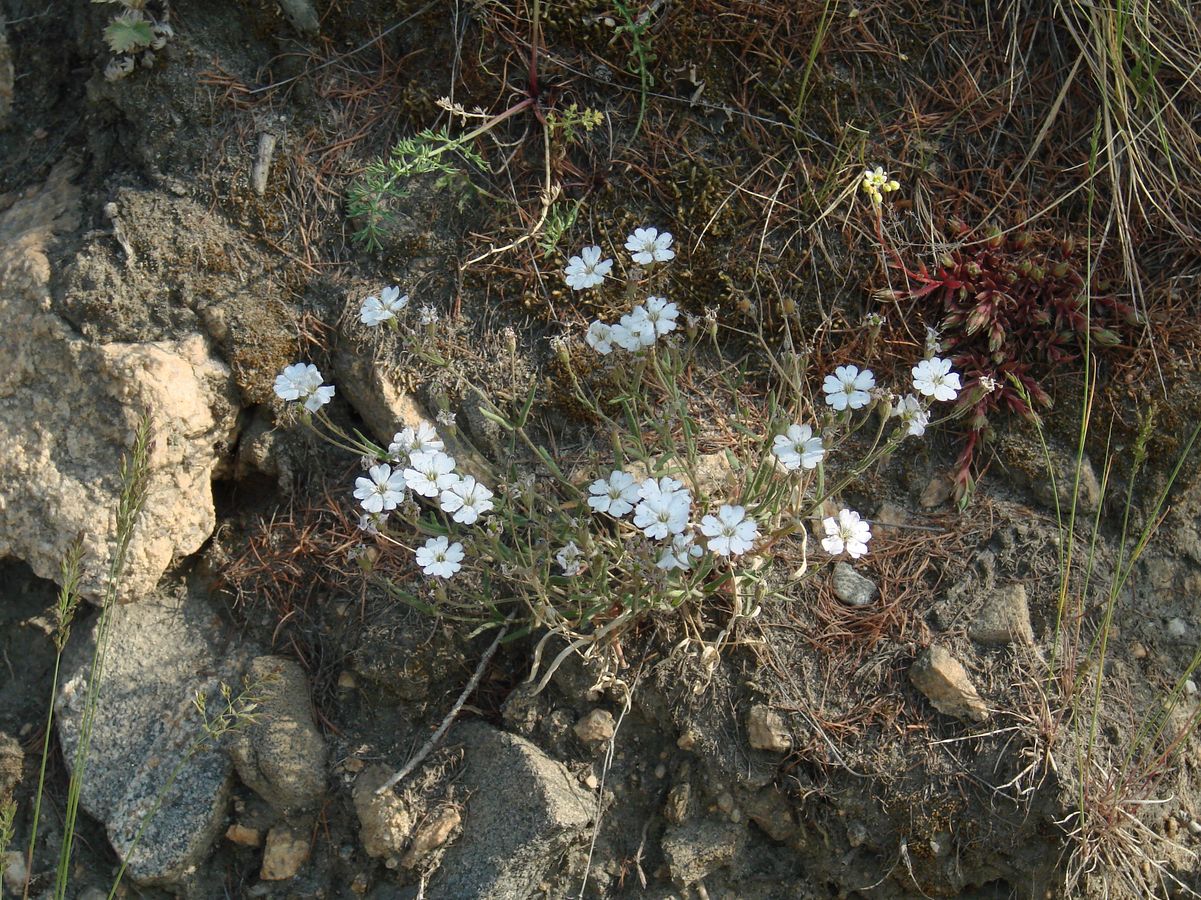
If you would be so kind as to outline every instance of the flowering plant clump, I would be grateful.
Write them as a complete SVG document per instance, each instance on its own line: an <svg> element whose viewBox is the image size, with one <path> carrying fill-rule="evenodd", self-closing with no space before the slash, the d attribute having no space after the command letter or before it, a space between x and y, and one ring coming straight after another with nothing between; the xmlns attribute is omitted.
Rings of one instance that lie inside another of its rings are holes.
<svg viewBox="0 0 1201 900"><path fill-rule="evenodd" d="M358 505L363 534L385 545L402 549L427 578L419 592L433 595L433 608L462 619L504 619L497 608L500 603L519 603L532 626L541 625L570 638L570 649L597 644L615 629L651 611L719 603L732 619L751 614L768 590L771 556L788 549L808 562L808 529L821 527L826 555L859 558L868 553L871 525L849 508L823 522L817 512L847 485L903 442L922 433L936 404L952 402L962 386L949 361L934 356L916 363L903 398L876 384L875 374L854 364L839 366L819 379L827 402L813 410L799 399L810 394L807 384L790 381L772 392L770 427L743 433L723 454L703 452L707 425L696 413L695 398L683 390L701 341L715 341L716 329L679 328L680 310L664 293L657 267L672 262L671 235L656 228L639 228L626 241L633 265L625 274L614 272L615 260L601 260L599 247L587 248L567 266L563 279L576 290L621 285L622 304L642 298L615 322L594 321L559 346L576 401L610 437L609 448L565 459L550 451L530 423L534 394L507 410L490 404L481 406L482 415L511 437L511 451L503 461L486 461L455 428L455 416L445 412L437 423L415 422L382 446L338 427L322 409L334 387L321 384L320 372L306 363L288 367L277 381L277 393L287 403L305 404L305 419L329 441L363 459L365 474L356 478L351 494ZM396 287L362 301L360 320L370 327L387 323L403 340L420 340L420 329L401 327L408 303ZM599 400L570 364L575 352L606 369L605 384L617 393ZM876 421L870 446L855 459L846 450L850 436ZM393 593L424 609L432 600L392 584ZM723 459L726 478L706 479L700 473Z"/></svg>
<svg viewBox="0 0 1201 900"><path fill-rule="evenodd" d="M934 351L947 354L947 362L964 374L957 405L968 422L967 436L957 464L956 489L961 500L969 494L973 485L972 467L975 455L988 433L990 418L998 412L1013 413L1032 421L1037 419L1036 407L1050 408L1052 400L1042 382L1055 372L1079 360L1086 349L1097 352L1119 346L1124 328L1138 323L1133 306L1088 284L1075 241L1038 242L1026 231L1004 235L994 230L986 240L966 244L941 256L933 272L922 265L906 274L917 286L889 297L924 300L938 324ZM919 393L937 398L947 390L935 382L942 373L924 368ZM951 221L955 236L965 237L969 229L962 221Z"/></svg>
<svg viewBox="0 0 1201 900"><path fill-rule="evenodd" d="M894 192L900 188L899 182L890 178L881 166L876 166L874 170L869 168L863 172L860 181L862 189L868 196L874 205L878 206L883 203L884 194Z"/></svg>

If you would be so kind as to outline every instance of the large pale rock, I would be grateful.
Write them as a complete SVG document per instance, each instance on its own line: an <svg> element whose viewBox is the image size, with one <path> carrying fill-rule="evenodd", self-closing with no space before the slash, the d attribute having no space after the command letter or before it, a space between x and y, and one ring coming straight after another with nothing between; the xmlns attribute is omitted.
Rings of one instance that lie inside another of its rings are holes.
<svg viewBox="0 0 1201 900"><path fill-rule="evenodd" d="M180 882L202 861L222 829L233 779L231 763L220 747L207 738L192 700L201 689L206 693L211 714L221 711L220 683L225 682L240 691L240 673L250 653L230 643L212 607L201 597L189 594L174 598L152 595L135 604L113 606L81 795L82 808L104 825L116 853L129 864L129 875L141 884L168 885ZM58 699L56 721L66 763L74 767L87 700L98 625L95 619L90 628L78 626L65 655L63 684ZM168 790L174 768L184 763Z"/></svg>
<svg viewBox="0 0 1201 900"><path fill-rule="evenodd" d="M151 590L172 560L196 551L214 530L215 516L210 482L219 446L231 441L237 420L229 371L199 336L177 341L97 344L80 338L51 308L51 267L45 250L54 233L74 227L79 198L68 169L60 165L42 188L17 198L0 196L0 359L0 460L0 556L19 556L41 577L56 579L60 562L75 537L83 537L86 561L81 588L85 596L98 597L115 543L115 511L120 493L119 465L130 447L139 417L149 416L153 441L146 504L135 530L121 584L121 599L130 600Z"/></svg>
<svg viewBox="0 0 1201 900"><path fill-rule="evenodd" d="M458 900L468 897L518 898L532 896L540 882L558 865L563 853L573 842L584 840L594 803L568 770L524 739L474 721L457 727L453 735L466 749L466 768L460 782L469 798L462 823L463 834L449 849L426 894L431 900Z"/></svg>

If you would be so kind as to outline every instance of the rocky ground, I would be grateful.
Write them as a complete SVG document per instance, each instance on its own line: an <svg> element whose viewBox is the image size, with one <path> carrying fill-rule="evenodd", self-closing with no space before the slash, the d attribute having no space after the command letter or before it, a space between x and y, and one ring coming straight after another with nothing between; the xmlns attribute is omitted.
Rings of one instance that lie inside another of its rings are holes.
<svg viewBox="0 0 1201 900"><path fill-rule="evenodd" d="M877 525L872 555L795 580L779 565L763 603L719 654L704 651L729 611L690 610L688 641L678 615L654 614L594 658L568 656L543 689L529 679L539 632L503 644L443 744L393 791L375 792L431 735L470 678L492 637L400 603L382 581L412 582L412 564L362 540L347 486L359 463L281 421L271 382L295 358L316 358L339 388L332 416L387 443L393 432L453 407L484 457L505 452L477 397L512 401L539 387L549 430L570 447L589 426L564 398L549 338L594 316L557 283L566 245L653 219L681 237L672 295L696 315L717 308L735 354L754 321L777 340L785 304L769 309L760 286L784 283L793 312L812 327L815 365L863 347L862 315L883 278L868 230L818 217L835 199L819 160L849 154L853 121L872 122L945 63L918 3L861 49L866 6L828 26L820 11L767 4L747 19L726 3L614 5L580 2L542 4L544 103L599 108L606 119L588 142L544 155L533 116L487 140L498 165L469 190L417 178L377 252L354 244L344 196L353 174L402 136L439 121L438 96L498 111L525 85L530 14L506 4L361 0L176 0L169 44L122 80L106 80L108 4L0 1L0 459L0 795L18 802L3 890L50 897L70 766L85 723L100 600L114 549L120 461L142 416L154 435L147 492L111 619L69 896L103 897L124 864L122 895L208 897L895 897L1194 896L1201 891L1197 649L1201 644L1201 488L1195 454L1181 468L1162 523L1104 621L1105 586L1121 566L1126 465L1106 453L1130 445L1138 407L1165 395L1144 487L1132 506L1139 529L1152 514L1201 397L1195 364L1198 256L1175 253L1168 278L1158 233L1147 232L1148 291L1174 325L1130 354L1147 365L1104 369L1110 442L1097 431L1083 464L1078 514L1095 581L1080 588L1082 646L1108 635L1094 754L1044 678L1056 640L1063 531L1081 376L1065 369L1047 425L1053 480L1033 432L1012 421L1000 430L974 501L962 512L951 497L956 435L946 433L848 485L844 494ZM405 283L440 310L454 364L438 372L356 324L357 300L383 283ZM929 147L898 119L872 136L872 151L945 188L970 162L976 132L929 112ZM519 237L538 217L546 167L583 217L561 246L486 254ZM53 611L62 558L82 540L85 598L54 682ZM24 856L50 704L54 703L47 790L31 873ZM884 344L913 348L921 323L891 308ZM833 35L811 85L804 59L818 23ZM225 703L254 703L253 720L223 733ZM801 90L811 112L789 124L781 96ZM980 56L984 97L1005 75ZM916 248L920 202L900 207ZM1008 134L996 153L1020 159L1028 145ZM987 27L963 20L965 56ZM652 87L638 78L638 55L657 74ZM1087 652L1071 663L1091 680ZM1129 742L1150 721L1154 739Z"/></svg>

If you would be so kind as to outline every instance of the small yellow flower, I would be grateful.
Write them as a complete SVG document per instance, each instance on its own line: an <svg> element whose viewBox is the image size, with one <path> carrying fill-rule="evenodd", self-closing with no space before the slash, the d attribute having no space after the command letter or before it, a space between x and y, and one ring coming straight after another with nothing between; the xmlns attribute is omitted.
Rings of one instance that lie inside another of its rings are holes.
<svg viewBox="0 0 1201 900"><path fill-rule="evenodd" d="M900 186L896 180L890 179L881 166L877 166L874 170L869 169L864 171L861 182L862 189L871 199L874 204L878 205L882 203L884 194L898 190Z"/></svg>

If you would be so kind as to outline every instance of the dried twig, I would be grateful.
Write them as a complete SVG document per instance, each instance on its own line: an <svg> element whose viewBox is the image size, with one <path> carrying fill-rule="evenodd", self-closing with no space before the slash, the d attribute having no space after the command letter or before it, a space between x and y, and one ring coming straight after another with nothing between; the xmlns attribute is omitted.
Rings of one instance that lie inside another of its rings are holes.
<svg viewBox="0 0 1201 900"><path fill-rule="evenodd" d="M414 771L436 747L454 722L469 696L474 692L514 618L515 614L511 613L480 660L470 680L438 728L430 738L405 765L375 791L375 795L381 795L393 787Z"/></svg>

